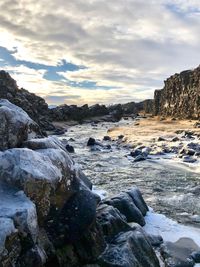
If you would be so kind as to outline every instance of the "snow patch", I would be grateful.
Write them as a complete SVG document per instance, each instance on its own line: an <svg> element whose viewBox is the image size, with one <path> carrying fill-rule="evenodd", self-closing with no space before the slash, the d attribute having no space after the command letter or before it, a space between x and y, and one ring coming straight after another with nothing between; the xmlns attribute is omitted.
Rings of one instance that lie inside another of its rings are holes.
<svg viewBox="0 0 200 267"><path fill-rule="evenodd" d="M182 225L171 219L166 217L167 216L160 214L152 212L154 211L149 211L145 217L146 225L143 227L146 232L150 234L156 235L160 235L163 237L164 241L176 242L177 241L181 238L189 238L193 240L199 247L200 245L200 229L194 227Z"/></svg>

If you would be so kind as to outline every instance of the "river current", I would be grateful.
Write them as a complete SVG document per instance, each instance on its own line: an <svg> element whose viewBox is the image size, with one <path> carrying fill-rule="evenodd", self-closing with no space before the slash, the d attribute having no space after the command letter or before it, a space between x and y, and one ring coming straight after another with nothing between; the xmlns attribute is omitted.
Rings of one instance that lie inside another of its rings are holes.
<svg viewBox="0 0 200 267"><path fill-rule="evenodd" d="M183 168L182 166L174 165L164 158L161 160L157 158L148 159L144 161L134 162L132 158L128 156L131 150L127 144L116 141L103 141L103 137L108 134L108 129L119 126L128 125L132 125L133 121L122 120L117 123L106 123L91 124L91 123L69 127L67 132L59 138L68 140L69 144L74 147L75 153L71 154L77 164L79 164L85 173L92 182L95 188L102 191L106 195L113 195L133 186L137 186L141 191L146 202L151 207L158 213L160 213L179 222L192 225L196 227L200 227L200 188L198 189L200 174L191 169ZM91 136L105 145L111 145L111 149L102 148L98 147L94 149L87 147L87 142Z"/></svg>

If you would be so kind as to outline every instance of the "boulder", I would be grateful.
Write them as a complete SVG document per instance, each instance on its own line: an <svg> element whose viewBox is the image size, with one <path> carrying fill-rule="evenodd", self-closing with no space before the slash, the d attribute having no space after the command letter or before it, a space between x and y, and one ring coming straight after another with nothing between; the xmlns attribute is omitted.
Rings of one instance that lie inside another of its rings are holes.
<svg viewBox="0 0 200 267"><path fill-rule="evenodd" d="M148 210L149 212L149 209L147 205L144 200L140 191L137 187L134 187L130 189L127 192L127 194L130 196L137 207L141 212L143 216L145 216L147 212Z"/></svg>
<svg viewBox="0 0 200 267"><path fill-rule="evenodd" d="M111 141L111 137L109 136L104 136L103 139L105 141Z"/></svg>
<svg viewBox="0 0 200 267"><path fill-rule="evenodd" d="M66 146L66 150L70 153L74 153L75 152L74 147L68 144Z"/></svg>
<svg viewBox="0 0 200 267"><path fill-rule="evenodd" d="M100 225L101 225L103 232L106 237L107 240L110 240L116 235L123 231L127 231L131 229L131 228L127 223L126 217L119 212L119 210L111 206L104 204L102 204L98 206L97 211L97 220Z"/></svg>
<svg viewBox="0 0 200 267"><path fill-rule="evenodd" d="M143 226L145 225L145 221L141 212L135 204L133 200L130 195L124 192L108 200L104 200L103 203L113 206L113 207L118 209L126 218L128 222L135 222Z"/></svg>
<svg viewBox="0 0 200 267"><path fill-rule="evenodd" d="M42 134L38 125L31 119L30 118L27 113L20 108L12 104L7 100L3 99L0 99L0 126L1 124L0 131L0 150L3 150L15 147L19 147L22 143L24 141L31 138L41 137L43 135Z"/></svg>
<svg viewBox="0 0 200 267"><path fill-rule="evenodd" d="M142 228L137 225L132 228L132 230L124 233L121 233L114 238L107 247L103 254L99 258L99 265L102 267L156 267L160 267L159 262L153 249L149 241Z"/></svg>
<svg viewBox="0 0 200 267"><path fill-rule="evenodd" d="M47 217L46 224L48 231L51 236L52 242L58 247L62 246L67 243L73 243L81 238L87 229L94 223L96 214L96 209L97 203L96 196L90 190L86 189L81 189L69 199L65 203L61 210L57 213L56 211L56 217L53 213L54 211Z"/></svg>
<svg viewBox="0 0 200 267"><path fill-rule="evenodd" d="M77 173L72 161L67 153L60 149L43 149L35 151L25 148L14 149L14 148L0 153L0 174L1 180L13 186L16 186L19 190L23 190L34 202L36 204L39 218L40 219L47 215L52 205L59 209L73 194L79 190L80 182L76 174Z"/></svg>
<svg viewBox="0 0 200 267"><path fill-rule="evenodd" d="M94 146L96 144L96 140L93 138L89 138L88 143L87 141L87 146Z"/></svg>

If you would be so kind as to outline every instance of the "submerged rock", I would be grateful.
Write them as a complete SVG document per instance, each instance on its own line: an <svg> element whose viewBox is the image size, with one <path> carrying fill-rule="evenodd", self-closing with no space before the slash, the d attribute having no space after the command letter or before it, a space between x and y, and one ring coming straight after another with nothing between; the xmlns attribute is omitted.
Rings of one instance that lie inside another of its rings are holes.
<svg viewBox="0 0 200 267"><path fill-rule="evenodd" d="M96 144L96 140L93 138L89 138L88 143L87 141L87 146L94 146Z"/></svg>
<svg viewBox="0 0 200 267"><path fill-rule="evenodd" d="M66 150L70 153L74 153L75 152L74 147L68 144L66 146Z"/></svg>

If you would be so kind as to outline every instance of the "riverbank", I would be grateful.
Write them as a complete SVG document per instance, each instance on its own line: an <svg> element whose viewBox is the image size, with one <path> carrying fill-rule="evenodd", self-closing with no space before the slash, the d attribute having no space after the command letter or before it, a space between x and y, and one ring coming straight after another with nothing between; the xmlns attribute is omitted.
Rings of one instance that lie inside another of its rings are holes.
<svg viewBox="0 0 200 267"><path fill-rule="evenodd" d="M193 120L174 120L171 118L162 119L161 117L150 117L150 116L145 119L141 119L137 121L133 121L133 123L126 126L120 127L116 127L109 129L109 135L115 140L119 135L123 135L126 142L135 146L140 144L147 145L150 143L154 142L160 137L167 138L174 137L178 131L192 131L195 135L200 135L200 128L195 128L194 125L199 121Z"/></svg>

